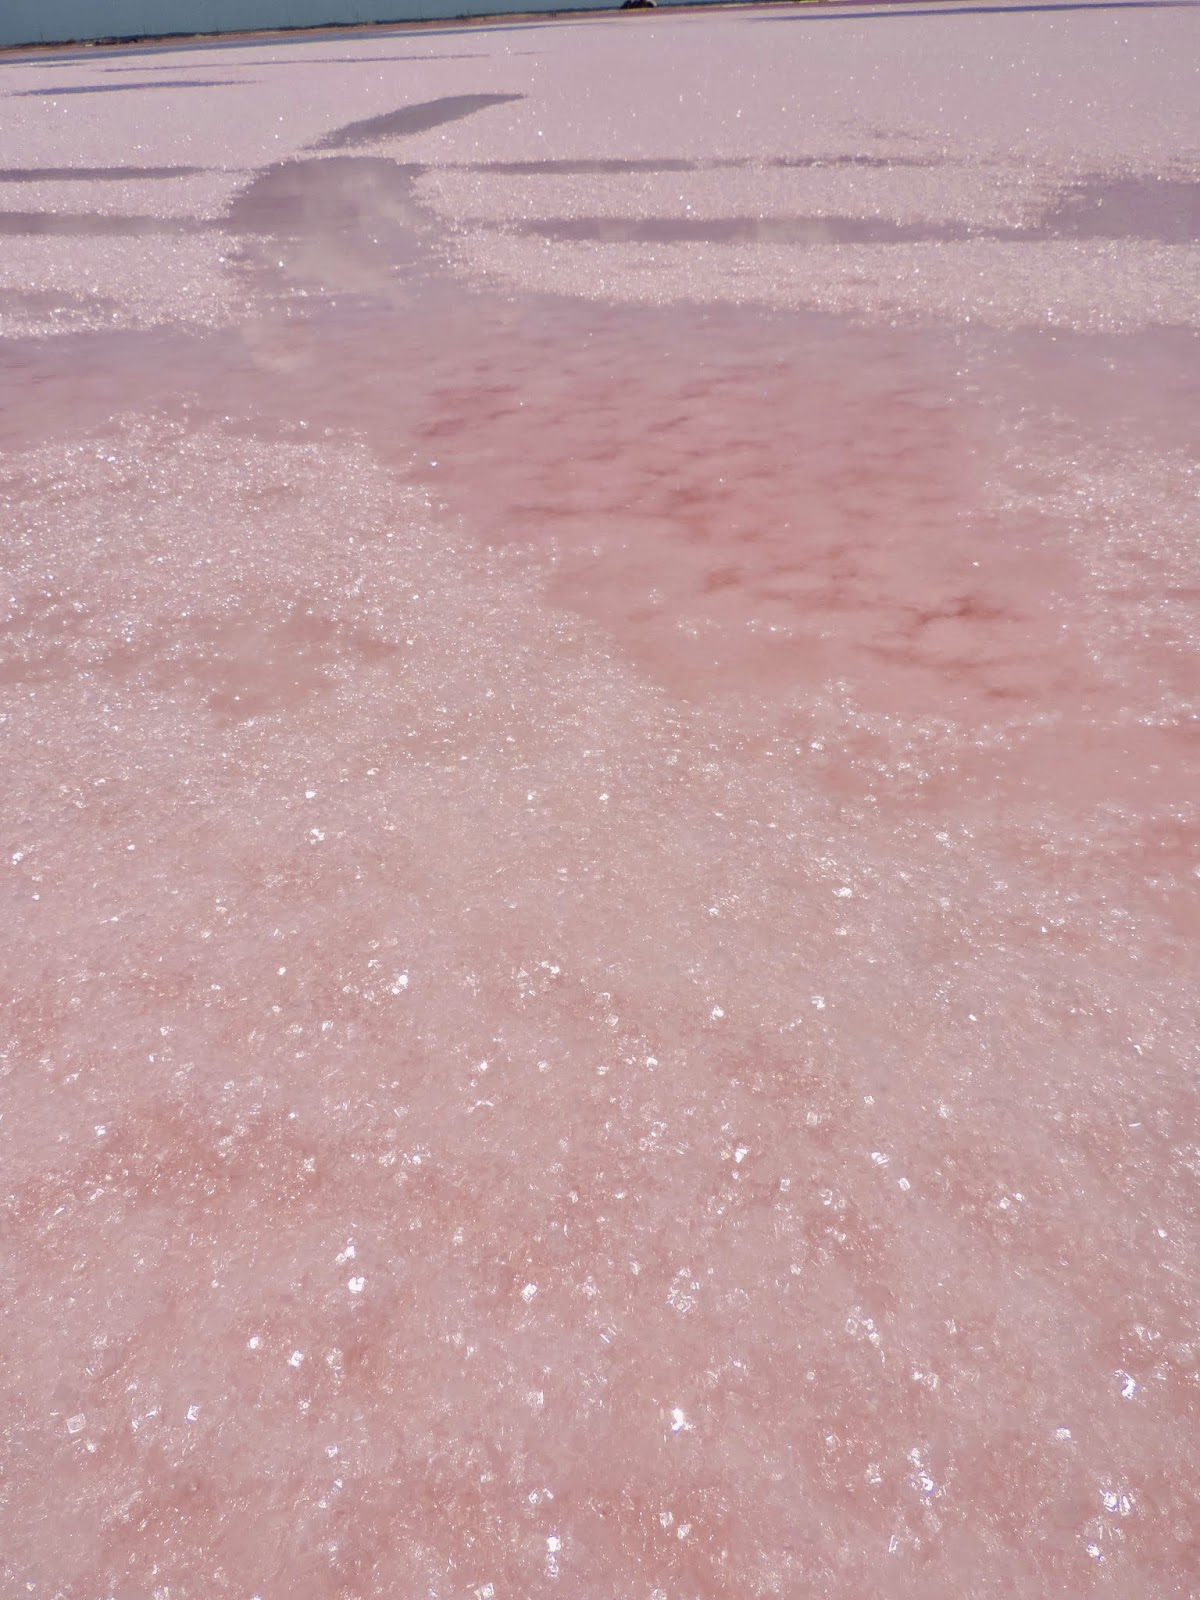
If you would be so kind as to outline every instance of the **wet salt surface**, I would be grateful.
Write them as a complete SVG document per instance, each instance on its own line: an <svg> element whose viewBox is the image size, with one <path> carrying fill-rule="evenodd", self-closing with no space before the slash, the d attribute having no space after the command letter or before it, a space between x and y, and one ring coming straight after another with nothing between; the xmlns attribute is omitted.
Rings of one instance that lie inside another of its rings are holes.
<svg viewBox="0 0 1200 1600"><path fill-rule="evenodd" d="M446 162L516 161L512 100L359 155L338 129L388 113L342 90L344 114L263 169L250 147L225 222L231 245L214 331L86 331L4 346L3 401L4 1056L3 1555L14 1594L538 1596L1190 1594L1197 1564L1196 903L1194 342L1134 304L1136 332L1047 330L1034 303L1012 324L893 327L885 296L855 324L737 297L643 306L489 284L468 208L452 226L417 139L451 137ZM650 20L657 38L740 58L751 17ZM626 23L536 32L620 55ZM450 86L461 99L511 91L472 64ZM76 158L103 169L113 152L99 131ZM552 147L587 161L576 125ZM489 116L494 149L466 150ZM744 159L718 136L705 158Z"/></svg>

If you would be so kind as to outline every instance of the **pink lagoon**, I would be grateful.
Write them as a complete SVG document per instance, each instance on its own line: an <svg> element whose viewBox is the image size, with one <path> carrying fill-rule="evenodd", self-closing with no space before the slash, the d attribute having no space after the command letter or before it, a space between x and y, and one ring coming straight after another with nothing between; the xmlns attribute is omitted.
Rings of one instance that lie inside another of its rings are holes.
<svg viewBox="0 0 1200 1600"><path fill-rule="evenodd" d="M41 1600L1191 1600L1200 1593L1200 879L1198 402L1200 398L1200 9L1166 0L682 10L206 39L0 54L0 1596Z"/></svg>

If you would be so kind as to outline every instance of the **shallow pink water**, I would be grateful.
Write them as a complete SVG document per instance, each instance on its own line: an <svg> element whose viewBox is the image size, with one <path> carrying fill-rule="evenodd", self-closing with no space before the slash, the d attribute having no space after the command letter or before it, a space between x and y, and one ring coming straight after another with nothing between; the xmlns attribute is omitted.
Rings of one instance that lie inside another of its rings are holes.
<svg viewBox="0 0 1200 1600"><path fill-rule="evenodd" d="M704 277L648 305L636 275L719 170L735 208L772 159L804 155L786 117L751 159L724 126L663 146L636 222L577 225L561 263L548 217L605 204L614 148L646 161L642 132L537 96L543 65L526 86L544 143L505 132L530 102L456 103L439 180L450 184L483 117L497 119L468 199L407 165L424 111L358 156L349 118L386 110L344 89L321 156L244 157L219 248L239 309L211 328L148 326L132 284L116 329L13 334L1 348L5 603L0 641L5 837L0 1565L8 1595L690 1600L727 1596L1191 1596L1200 1560L1197 1484L1196 757L1195 337L1148 292L1111 328L971 316L834 315L760 293L782 236L803 274L811 239L792 214L750 240L745 297ZM819 72L788 27L748 14L474 32L453 93L509 92L507 46L532 39L586 101L627 56L633 75L721 56L730 73ZM1163 73L1122 111L1140 175L1055 168L1059 195L1007 242L1019 278L1047 238L1131 239L1134 289L1192 236ZM887 19L897 65L821 159L835 172L899 118L929 39L967 74L1012 52L1092 51L1076 100L1129 70L1111 29L1144 27L1178 56L1191 17L1152 7L1075 16L980 15L969 37L894 32L962 23ZM535 152L587 168L499 238L545 253L494 260L480 211L516 212ZM840 213L827 223L867 288L922 268L923 239L898 238L884 269ZM340 39L246 91L245 118L297 105ZM828 12L847 56L869 51L869 20ZM603 243L627 252L606 296L586 276ZM113 130L92 124L72 159L106 168ZM177 136L168 118L138 128L146 165ZM196 161L228 135L222 114L192 133Z"/></svg>

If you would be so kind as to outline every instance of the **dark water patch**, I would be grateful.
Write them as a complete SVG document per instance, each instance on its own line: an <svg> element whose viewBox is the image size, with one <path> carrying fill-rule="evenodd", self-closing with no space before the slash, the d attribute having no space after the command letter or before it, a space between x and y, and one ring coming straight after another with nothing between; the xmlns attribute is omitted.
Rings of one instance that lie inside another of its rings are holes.
<svg viewBox="0 0 1200 1600"><path fill-rule="evenodd" d="M507 176L542 175L579 176L619 175L629 173L695 172L709 164L685 159L641 159L619 160L593 159L565 159L560 160L544 160L447 163L453 169Z"/></svg>
<svg viewBox="0 0 1200 1600"><path fill-rule="evenodd" d="M12 97L59 97L73 95L98 94L124 92L147 89L159 90L170 89L207 88L251 83L254 80L160 80L154 81L112 85L77 85L59 86L14 92Z"/></svg>
<svg viewBox="0 0 1200 1600"><path fill-rule="evenodd" d="M523 99L523 95L505 94L475 94L444 97L399 108L392 112L350 123L322 137L309 148L317 150L352 149L383 138L412 136L463 119L489 107Z"/></svg>
<svg viewBox="0 0 1200 1600"><path fill-rule="evenodd" d="M485 59L484 52L423 55L391 55L340 57L321 57L303 61L302 66L338 66L348 64L418 63L423 64L440 61L457 61L469 59ZM140 65L134 66L106 66L105 71L113 73L126 72L160 72L177 70L176 66L154 67ZM257 70L264 67L294 67L298 64L293 61L270 59L250 62L238 62L237 66Z"/></svg>
<svg viewBox="0 0 1200 1600"><path fill-rule="evenodd" d="M1173 244L1193 243L1200 239L1200 181L1128 177L1098 180L1074 186L1063 192L1054 208L1045 215L1038 231L1045 237L1113 239L1135 238Z"/></svg>
<svg viewBox="0 0 1200 1600"><path fill-rule="evenodd" d="M518 224L511 231L556 242L773 244L812 245L835 243L900 243L959 240L973 235L960 224L898 223L887 219L834 216L687 218L594 217L556 218ZM510 232L510 225L500 223L498 227Z"/></svg>
<svg viewBox="0 0 1200 1600"><path fill-rule="evenodd" d="M954 242L977 240L1010 243L1137 238L1171 244L1191 243L1200 239L1200 182L1129 178L1077 185L1065 191L1039 219L1027 226L982 227L964 222L901 222L879 217L828 216L685 218L598 216L575 218L549 218L517 224L512 231L557 242L775 244L793 245Z"/></svg>
<svg viewBox="0 0 1200 1600"><path fill-rule="evenodd" d="M85 315L119 310L119 302L109 297L84 295L79 296L54 290L32 290L0 289L0 314L23 314L33 316L60 315L67 312Z"/></svg>
<svg viewBox="0 0 1200 1600"><path fill-rule="evenodd" d="M317 161L288 161L266 169L232 199L222 226L236 232L281 234L295 236L373 224L411 200L412 178L422 170L382 158L346 156Z"/></svg>
<svg viewBox="0 0 1200 1600"><path fill-rule="evenodd" d="M764 159L753 157L704 160L669 158L618 159L581 159L463 162L445 163L446 168L505 176L546 175L571 176L602 176L644 173L690 173L702 171L764 169L795 169L924 167L934 164L923 159L894 156L857 155L813 155Z"/></svg>
<svg viewBox="0 0 1200 1600"><path fill-rule="evenodd" d="M261 270L337 288L341 299L391 294L402 280L411 292L418 279L427 287L433 258L432 227L413 196L414 169L385 158L343 155L317 160L283 162L259 174L232 200L221 227L253 239L269 234L272 243L266 253L250 242L249 254L259 260Z"/></svg>
<svg viewBox="0 0 1200 1600"><path fill-rule="evenodd" d="M113 237L133 237L155 235L188 235L210 231L220 227L220 223L187 217L156 217L141 215L110 215L94 213L54 213L30 211L0 211L0 236Z"/></svg>
<svg viewBox="0 0 1200 1600"><path fill-rule="evenodd" d="M210 169L196 166L152 167L118 166L114 167L30 167L0 168L0 182L81 181L120 181L170 179L201 175Z"/></svg>
<svg viewBox="0 0 1200 1600"><path fill-rule="evenodd" d="M898 167L909 168L926 168L940 163L925 158L893 155L843 154L839 155L819 155L772 158L762 162L750 160L727 165L759 165L774 169L800 169L847 168L885 170Z"/></svg>

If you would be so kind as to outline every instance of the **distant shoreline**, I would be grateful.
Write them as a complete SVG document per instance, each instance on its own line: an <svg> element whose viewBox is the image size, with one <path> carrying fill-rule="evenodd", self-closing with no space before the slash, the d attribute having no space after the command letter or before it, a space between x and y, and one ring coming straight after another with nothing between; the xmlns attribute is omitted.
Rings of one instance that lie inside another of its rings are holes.
<svg viewBox="0 0 1200 1600"><path fill-rule="evenodd" d="M69 37L0 43L0 66L10 57L28 58L29 54L48 54L57 58L72 51L119 50L133 46L169 49L186 45L196 48L211 47L211 41L290 39L301 34L310 39L332 34L370 34L406 30L437 30L452 26L486 27L516 23L532 23L608 15L623 8L619 0L580 0L580 4L530 9L474 11L433 16L396 17L371 21L337 20L257 28L220 28L198 31L188 29L150 34L136 33ZM657 0L657 5L629 8L638 11L661 9L687 13L733 10L809 7L850 8L904 5L914 0ZM1104 9L1114 5L1138 5L1146 0L1050 0L1044 10ZM976 6L959 4L959 0L918 0L923 8L977 10Z"/></svg>

